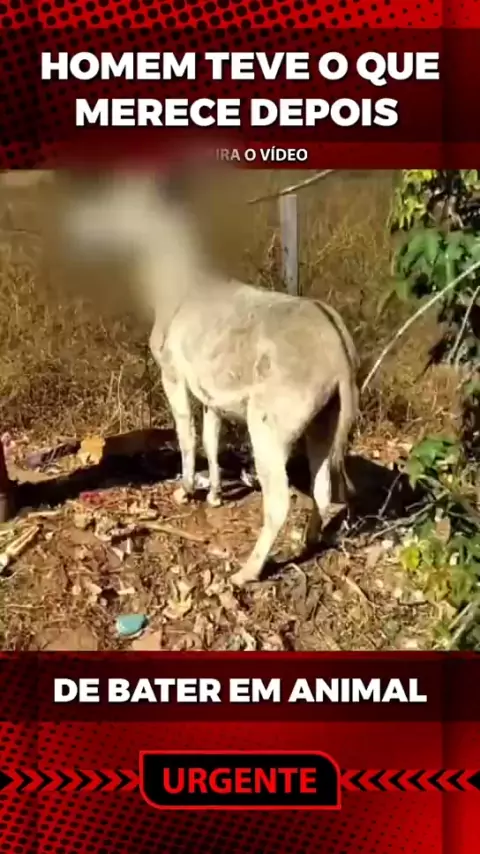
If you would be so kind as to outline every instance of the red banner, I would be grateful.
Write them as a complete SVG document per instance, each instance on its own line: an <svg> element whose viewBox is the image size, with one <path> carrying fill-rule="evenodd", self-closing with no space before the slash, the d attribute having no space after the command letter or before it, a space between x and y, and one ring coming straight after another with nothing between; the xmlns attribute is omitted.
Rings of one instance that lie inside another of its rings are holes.
<svg viewBox="0 0 480 854"><path fill-rule="evenodd" d="M161 163L181 144L208 143L216 157L250 168L314 168L318 167L395 168L424 163L436 168L456 168L474 161L480 141L480 117L473 107L477 99L477 59L479 52L478 8L474 3L461 4L461 11L445 9L437 2L394 4L383 0L364 9L354 0L333 4L298 3L276 7L267 2L215 8L215 4L191 4L186 11L177 4L123 3L85 4L36 4L25 1L2 18L2 77L7 83L7 103L4 109L0 167L25 168L62 164L76 154L88 160L141 157ZM187 54L193 63L178 76L163 64L170 55L180 65ZM438 56L438 80L432 73Z"/></svg>
<svg viewBox="0 0 480 854"><path fill-rule="evenodd" d="M447 851L452 854L474 850L480 789L480 661L477 656L409 654L179 654L93 654L4 655L0 661L0 735L1 739L0 798L1 851L75 852L162 851L349 851L387 854ZM142 763L145 756L155 759L146 788ZM170 791L165 796L159 772L168 766ZM304 791L291 780L305 767ZM318 792L308 789L316 770Z"/></svg>

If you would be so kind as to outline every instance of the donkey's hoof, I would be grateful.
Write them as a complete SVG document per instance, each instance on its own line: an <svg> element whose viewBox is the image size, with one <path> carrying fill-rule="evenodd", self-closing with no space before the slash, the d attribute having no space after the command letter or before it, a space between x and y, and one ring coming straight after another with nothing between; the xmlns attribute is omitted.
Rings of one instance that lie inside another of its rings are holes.
<svg viewBox="0 0 480 854"><path fill-rule="evenodd" d="M248 566L245 566L242 568L230 578L232 584L237 587L244 587L247 583L257 581L258 579L258 573L251 570Z"/></svg>
<svg viewBox="0 0 480 854"><path fill-rule="evenodd" d="M237 572L232 576L231 576L230 580L233 585L237 587L243 587L246 583L248 579L246 578L243 570Z"/></svg>
<svg viewBox="0 0 480 854"><path fill-rule="evenodd" d="M218 507L222 506L223 501L221 496L217 493L208 492L207 497L207 503L212 507Z"/></svg>
<svg viewBox="0 0 480 854"><path fill-rule="evenodd" d="M180 505L185 505L189 503L192 497L190 493L188 493L182 485L175 490L173 494L173 498L176 503Z"/></svg>

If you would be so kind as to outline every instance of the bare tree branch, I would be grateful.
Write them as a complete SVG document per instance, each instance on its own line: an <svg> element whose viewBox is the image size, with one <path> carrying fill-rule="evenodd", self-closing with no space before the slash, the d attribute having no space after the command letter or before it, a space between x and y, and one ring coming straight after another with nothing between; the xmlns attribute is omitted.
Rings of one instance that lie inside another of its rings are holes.
<svg viewBox="0 0 480 854"><path fill-rule="evenodd" d="M474 292L466 311L463 319L462 324L454 344L450 357L450 363L453 364L459 350L467 325L468 321L478 297L480 293L480 284Z"/></svg>
<svg viewBox="0 0 480 854"><path fill-rule="evenodd" d="M480 261L477 261L462 273L450 282L440 291L436 293L425 303L403 324L383 350L370 371L362 385L360 393L364 392L377 372L385 358L392 349L396 343L414 323L418 319L424 314L436 303L441 300L444 295L451 290L474 271L480 268Z"/></svg>
<svg viewBox="0 0 480 854"><path fill-rule="evenodd" d="M269 200L275 199L285 195L288 195L313 184L338 170L328 169L317 173L314 175L296 184L292 185L274 193L261 196L251 199L246 203L250 204L254 204Z"/></svg>

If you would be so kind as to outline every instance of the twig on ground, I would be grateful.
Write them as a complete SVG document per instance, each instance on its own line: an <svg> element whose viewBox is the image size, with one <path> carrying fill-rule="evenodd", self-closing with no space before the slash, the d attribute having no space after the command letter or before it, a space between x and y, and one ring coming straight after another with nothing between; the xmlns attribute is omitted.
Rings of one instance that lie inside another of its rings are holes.
<svg viewBox="0 0 480 854"><path fill-rule="evenodd" d="M361 589L357 583L346 574L342 574L340 577L355 594L371 608L375 608L375 604L371 601L365 592Z"/></svg>
<svg viewBox="0 0 480 854"><path fill-rule="evenodd" d="M24 530L10 543L0 552L0 570L4 570L8 567L12 560L21 554L33 540L36 536L40 529L40 525L34 525Z"/></svg>
<svg viewBox="0 0 480 854"><path fill-rule="evenodd" d="M204 545L208 542L206 538L200 536L166 524L155 522L143 522L142 526L155 532L164 533L168 535L180 537L192 542Z"/></svg>
<svg viewBox="0 0 480 854"><path fill-rule="evenodd" d="M370 540L373 541L382 537L387 533L400 527L410 524L434 506L435 502L431 502L430 504L425 504L416 512L409 516L398 519L382 528L381 531L376 532L371 536Z"/></svg>
<svg viewBox="0 0 480 854"><path fill-rule="evenodd" d="M402 472L398 472L398 473L391 485L385 500L382 506L379 511L378 516L379 520L383 518L391 499L395 488L402 476Z"/></svg>
<svg viewBox="0 0 480 854"><path fill-rule="evenodd" d="M448 649L453 649L475 619L480 606L478 599L477 599L470 602L463 610L458 613L450 625L450 630L458 623L458 627L452 636L448 645Z"/></svg>

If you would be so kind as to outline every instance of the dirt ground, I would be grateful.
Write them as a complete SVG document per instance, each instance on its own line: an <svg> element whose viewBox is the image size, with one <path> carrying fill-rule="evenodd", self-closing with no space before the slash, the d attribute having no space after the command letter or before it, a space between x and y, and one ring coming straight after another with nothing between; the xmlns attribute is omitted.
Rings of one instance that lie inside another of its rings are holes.
<svg viewBox="0 0 480 854"><path fill-rule="evenodd" d="M31 544L3 573L3 628L6 647L50 649L102 649L128 647L132 642L119 638L115 618L124 613L146 614L149 628L132 645L136 649L310 650L420 648L428 644L435 615L430 605L418 599L395 564L395 536L399 507L414 501L394 471L394 463L405 450L400 443L391 441L381 457L370 447L375 464L364 454L351 456L349 470L361 492L362 513L346 522L334 518L325 544L314 557L301 561L301 537L310 507L305 476L299 461L295 474L301 488L292 487L292 510L270 579L238 593L228 581L236 565L253 545L261 519L261 495L243 485L239 472L242 460L227 474L225 505L210 509L201 493L189 507L178 507L173 497L178 460L174 449L169 456L164 449L138 457L105 460L102 464L78 467L78 457L43 467L45 480L37 469L34 486L28 483L33 474L11 466L13 475L24 484L19 488L25 505L10 536L24 533ZM50 505L48 509L35 509L36 505Z"/></svg>
<svg viewBox="0 0 480 854"><path fill-rule="evenodd" d="M266 581L236 592L228 581L254 542L261 523L261 497L241 473L251 465L247 447L237 433L228 434L222 461L226 476L225 505L214 509L206 505L204 488L190 505L179 507L173 497L180 465L174 436L156 375L147 357L145 326L130 315L104 316L78 295L61 298L42 274L35 237L36 191L28 187L3 189L1 231L2 248L0 330L3 339L0 366L1 425L9 470L18 483L19 514L13 523L0 527L0 637L4 649L98 649L337 650L421 649L434 647L439 608L422 599L398 564L397 549L404 518L415 511L416 501L400 473L401 463L413 442L435 428L454 433L459 416L453 377L439 369L422 374L436 330L426 320L387 364L365 398L348 465L358 495L349 518L336 515L316 555L301 556L301 540L310 504L303 460L292 461L292 505L288 525L277 548L275 572ZM365 371L409 310L397 304L380 309L387 287L391 248L385 225L393 177L381 174L342 175L320 191L308 191L301 213L302 292L326 298L342 312L354 335ZM269 287L277 286L272 238L277 224L270 210L249 216L241 264L244 277ZM125 637L118 631L117 618L130 614L145 615L146 626L138 637ZM258 194L267 185L291 183L292 174L255 177ZM98 439L120 435L102 446Z"/></svg>

